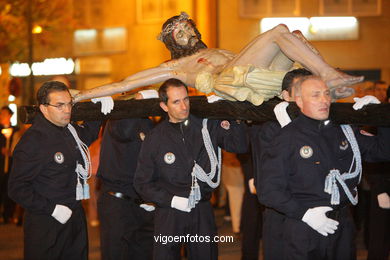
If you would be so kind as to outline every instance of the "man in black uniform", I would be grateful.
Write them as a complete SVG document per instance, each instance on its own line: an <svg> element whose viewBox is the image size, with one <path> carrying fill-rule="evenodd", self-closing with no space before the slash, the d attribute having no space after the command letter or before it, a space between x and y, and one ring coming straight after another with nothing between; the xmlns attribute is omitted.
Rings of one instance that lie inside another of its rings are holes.
<svg viewBox="0 0 390 260"><path fill-rule="evenodd" d="M71 96L67 88L62 82L51 81L43 84L38 91L37 96L40 112L35 116L33 125L28 129L15 148L13 165L9 182L9 196L25 209L24 240L24 259L88 259L88 241L85 215L80 200L89 198L89 192L86 180L89 176L88 145L97 138L101 122L93 122L85 124L81 127L75 124L70 124L72 105Z"/></svg>
<svg viewBox="0 0 390 260"><path fill-rule="evenodd" d="M109 120L106 125L102 140L99 166L97 175L100 179L102 183L101 192L98 201L98 213L101 226L100 232L101 240L101 251L103 260L132 259L137 259L144 260L151 259L153 254L153 221L154 211L154 207L144 204L139 196L134 189L133 184L134 173L136 169L138 156L141 146L146 134L152 129L153 125L151 121L147 118L141 119L134 119ZM157 93L155 90L155 95L157 98Z"/></svg>
<svg viewBox="0 0 390 260"><path fill-rule="evenodd" d="M254 173L253 172L253 162L252 157L250 152L243 154L237 154L237 158L239 159L244 176L244 186L245 190L243 199L241 215L241 221L240 225L241 231L241 260L257 260L259 256L260 241L262 234L262 218L263 206L259 202L256 195L256 191L253 184Z"/></svg>
<svg viewBox="0 0 390 260"><path fill-rule="evenodd" d="M371 171L367 177L370 185L370 191L371 195L370 201L368 230L368 251L367 260L385 260L389 259L390 249L390 196L390 162L382 162L380 163L370 164ZM390 103L390 85L387 90L387 103Z"/></svg>
<svg viewBox="0 0 390 260"><path fill-rule="evenodd" d="M180 249L182 244L187 243L189 259L217 259L218 255L217 243L213 240L217 232L212 207L209 201L212 190L219 185L220 177L220 147L232 152L241 153L247 151L247 142L245 125L234 122L200 119L190 114L190 106L186 84L176 79L169 79L159 88L160 105L163 110L168 113L168 118L155 127L146 138L141 149L134 181L135 187L144 200L153 202L157 205L155 219L155 228L154 259L180 259Z"/></svg>
<svg viewBox="0 0 390 260"><path fill-rule="evenodd" d="M259 125L252 125L250 133L254 173L251 178L255 178L256 187L260 186L258 181L262 173L260 169L262 162L262 155L271 144L273 139L277 135L281 128L291 121L286 111L286 107L288 106L288 102L294 101L294 92L293 85L299 78L313 74L309 71L303 68L299 68L288 72L284 77L282 83L282 96L285 101L278 104L275 108L275 113L279 122L272 121L268 121ZM263 247L263 255L266 260L276 260L280 259L282 254L281 249L283 246L283 223L285 219L285 216L279 212L266 206L263 213L262 233ZM252 219L245 222L244 226L248 226L247 230L250 232L254 230L249 228L251 226L257 226L253 217ZM247 257L242 259L257 259L258 253L254 254L255 250L252 250L252 258ZM253 179L248 181L249 187L252 185ZM255 211L259 211L258 207ZM245 211L249 213L249 209Z"/></svg>
<svg viewBox="0 0 390 260"><path fill-rule="evenodd" d="M271 145L263 155L258 189L260 202L282 213L286 216L283 226L284 245L282 250L284 258L293 259L356 259L354 236L354 224L347 205L357 203L356 188L361 176L361 156L367 161L382 160L390 160L390 140L389 129L380 129L378 136L366 136L346 125L335 125L328 120L330 103L330 96L329 89L322 80L314 76L308 76L298 80L295 86L295 100L301 111L301 115L288 125L282 129Z"/></svg>

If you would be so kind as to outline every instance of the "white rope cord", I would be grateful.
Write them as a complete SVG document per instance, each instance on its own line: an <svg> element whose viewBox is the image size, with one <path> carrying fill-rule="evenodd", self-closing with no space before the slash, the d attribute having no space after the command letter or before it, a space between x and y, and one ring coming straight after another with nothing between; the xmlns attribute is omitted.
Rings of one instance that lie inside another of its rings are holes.
<svg viewBox="0 0 390 260"><path fill-rule="evenodd" d="M221 149L222 148L218 147L218 159L215 153L211 140L207 127L207 119L203 119L202 126L202 134L203 140L210 162L210 171L211 172L207 173L200 167L195 160L193 168L191 175L192 175L192 180L191 191L189 197L189 207L193 209L201 198L200 188L198 184L197 179L206 183L212 188L216 188L220 184L221 168ZM214 179L216 172L218 166L217 181L213 183L213 177Z"/></svg>
<svg viewBox="0 0 390 260"><path fill-rule="evenodd" d="M362 174L361 156L358 144L356 138L352 129L349 125L341 125L342 130L351 146L353 152L353 156L351 164L349 171L342 174L340 174L340 171L336 169L332 169L327 176L325 182L325 186L324 191L331 195L331 205L340 205L340 195L338 187L336 182L338 181L352 204L355 205L358 203L358 198L357 187L354 188L356 192L356 196L354 197L345 182L345 180L351 179L357 177L359 174L359 179L358 183L360 183ZM352 172L353 165L355 165L355 171Z"/></svg>
<svg viewBox="0 0 390 260"><path fill-rule="evenodd" d="M91 176L91 160L89 150L87 145L79 138L75 129L71 124L68 124L68 128L70 132L74 138L77 144L83 159L85 167L84 168L81 164L77 162L75 171L77 175L76 198L76 200L89 199L90 197L89 190L89 186L87 182L87 181ZM80 179L84 180L83 186L81 183Z"/></svg>

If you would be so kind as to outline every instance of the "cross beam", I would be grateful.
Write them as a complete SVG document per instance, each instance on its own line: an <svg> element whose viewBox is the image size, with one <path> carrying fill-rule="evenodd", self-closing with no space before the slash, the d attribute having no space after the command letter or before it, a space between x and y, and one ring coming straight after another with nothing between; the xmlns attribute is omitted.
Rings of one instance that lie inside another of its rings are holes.
<svg viewBox="0 0 390 260"><path fill-rule="evenodd" d="M259 106L255 106L248 102L228 101L224 100L209 104L205 96L190 96L191 113L201 118L220 119L232 119L251 120L257 122L262 122L272 120L276 120L273 111L274 106L280 102L279 98L265 102ZM88 121L112 119L118 119L144 117L151 116L161 116L165 114L163 110L159 107L159 99L133 100L121 100L115 101L114 111L107 115L103 115L100 111L100 103L96 104L89 102L76 103L72 111L72 121ZM340 124L346 124L376 126L390 126L390 104L371 104L358 111L353 110L351 103L332 103L330 110L330 119L334 122ZM23 106L19 108L19 118L22 123L31 124L37 110L37 106ZM294 118L300 113L295 103L290 103L287 109L290 117Z"/></svg>

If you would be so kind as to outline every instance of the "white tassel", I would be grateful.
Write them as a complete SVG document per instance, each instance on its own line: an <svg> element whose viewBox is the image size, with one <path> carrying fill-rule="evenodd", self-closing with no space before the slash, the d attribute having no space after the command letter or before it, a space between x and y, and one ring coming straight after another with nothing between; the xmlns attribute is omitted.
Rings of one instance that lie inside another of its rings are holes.
<svg viewBox="0 0 390 260"><path fill-rule="evenodd" d="M87 180L84 180L83 191L83 199L88 199L90 198L90 194L89 183L88 185Z"/></svg>
<svg viewBox="0 0 390 260"><path fill-rule="evenodd" d="M212 188L217 188L220 182L221 168L221 150L218 146L218 158L215 152L207 127L207 119L203 119L202 126L203 124L202 131L201 129L204 144L210 161L210 172L206 173L194 160L194 164L191 175L192 175L192 182L190 194L188 200L188 205L190 208L194 208L196 204L201 200L201 194L200 187L198 184L197 179L206 183ZM217 181L213 182L214 175L217 174Z"/></svg>
<svg viewBox="0 0 390 260"><path fill-rule="evenodd" d="M340 201L340 195L338 187L336 181L337 176L341 175L340 174L339 170L334 169L330 171L326 178L325 182L325 186L324 191L329 194L331 195L331 205L339 205Z"/></svg>
<svg viewBox="0 0 390 260"><path fill-rule="evenodd" d="M324 191L329 194L331 194L331 199L330 203L333 205L340 205L340 194L337 182L340 184L343 190L352 204L355 205L358 203L358 197L357 188L355 185L354 189L356 193L356 196L353 196L349 188L345 182L346 180L358 177L360 182L362 170L360 150L352 129L349 125L342 125L341 127L343 132L350 144L353 153L353 157L349 171L342 174L340 174L340 171L336 169L332 169L327 176L325 180ZM352 171L354 163L355 165L355 169L356 170Z"/></svg>
<svg viewBox="0 0 390 260"><path fill-rule="evenodd" d="M339 190L336 183L334 182L332 186L331 201L331 205L339 205L340 203L340 195Z"/></svg>
<svg viewBox="0 0 390 260"><path fill-rule="evenodd" d="M193 189L191 189L190 194L188 200L188 207L192 209L193 208L194 208L196 204L195 200L194 193Z"/></svg>
<svg viewBox="0 0 390 260"><path fill-rule="evenodd" d="M334 177L331 173L333 172L330 172L326 177L325 181L324 192L329 193L327 194L332 194L332 186L334 182Z"/></svg>
<svg viewBox="0 0 390 260"><path fill-rule="evenodd" d="M83 188L80 182L80 179L78 178L77 177L76 193L76 200L82 200L83 198Z"/></svg>
<svg viewBox="0 0 390 260"><path fill-rule="evenodd" d="M88 146L80 140L74 127L70 124L68 124L68 128L70 132L74 138L76 142L83 159L85 168L84 168L82 164L76 162L76 167L75 171L77 175L76 198L76 200L88 199L90 198L89 187L87 181L91 176L91 163L90 154L88 148ZM81 178L84 182L83 186L80 182Z"/></svg>
<svg viewBox="0 0 390 260"><path fill-rule="evenodd" d="M190 208L194 208L197 203L195 193L195 186L196 178L194 172L192 172L192 183L190 193L188 199L188 207Z"/></svg>
<svg viewBox="0 0 390 260"><path fill-rule="evenodd" d="M199 201L200 201L201 197L200 187L199 186L197 182L197 180L194 187L194 195L196 203Z"/></svg>

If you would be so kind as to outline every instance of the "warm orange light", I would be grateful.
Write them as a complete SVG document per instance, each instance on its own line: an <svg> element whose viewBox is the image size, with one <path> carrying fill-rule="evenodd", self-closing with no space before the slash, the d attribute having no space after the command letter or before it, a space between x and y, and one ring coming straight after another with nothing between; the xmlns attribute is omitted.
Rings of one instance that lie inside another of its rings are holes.
<svg viewBox="0 0 390 260"><path fill-rule="evenodd" d="M1 131L1 132L7 139L10 138L11 134L12 136L13 129L11 128L3 128Z"/></svg>
<svg viewBox="0 0 390 260"><path fill-rule="evenodd" d="M42 29L43 30L41 26L38 25L34 26L34 28L32 30L33 35L34 34L38 34L42 33Z"/></svg>

